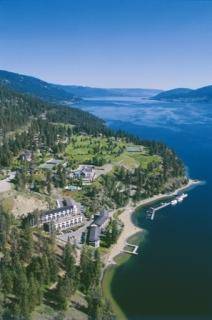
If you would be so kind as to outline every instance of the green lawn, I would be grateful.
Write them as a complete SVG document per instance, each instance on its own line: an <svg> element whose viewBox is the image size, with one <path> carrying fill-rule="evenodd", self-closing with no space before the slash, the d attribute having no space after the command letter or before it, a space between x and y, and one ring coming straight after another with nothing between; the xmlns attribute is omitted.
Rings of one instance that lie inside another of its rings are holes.
<svg viewBox="0 0 212 320"><path fill-rule="evenodd" d="M115 159L114 164L117 165L121 165L127 168L128 169L134 169L140 166L145 169L149 163L156 162L161 162L161 160L159 156L151 156L144 152L130 152L124 151L120 156Z"/></svg>
<svg viewBox="0 0 212 320"><path fill-rule="evenodd" d="M123 140L119 140L117 141L113 138L99 137L95 137L79 135L74 137L72 142L67 146L66 151L66 155L68 159L74 161L76 164L91 163L94 157L98 157L103 159L104 163L111 163L117 166L121 165L129 169L134 169L140 166L146 168L149 163L156 162L160 162L161 160L159 156L149 156L147 148L139 152L130 152L126 151L126 147L132 146L132 144L128 144Z"/></svg>
<svg viewBox="0 0 212 320"><path fill-rule="evenodd" d="M116 141L112 138L99 137L83 136L74 137L73 141L67 146L66 150L66 154L69 160L73 160L77 163L84 163L91 162L94 157L99 157L103 159L107 163L108 163L115 159L122 149L123 150L127 144L123 141Z"/></svg>

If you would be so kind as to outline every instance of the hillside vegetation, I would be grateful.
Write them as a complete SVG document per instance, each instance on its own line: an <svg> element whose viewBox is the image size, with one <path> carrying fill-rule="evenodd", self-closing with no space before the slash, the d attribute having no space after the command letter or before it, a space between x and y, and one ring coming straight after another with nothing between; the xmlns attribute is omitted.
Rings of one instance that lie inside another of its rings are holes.
<svg viewBox="0 0 212 320"><path fill-rule="evenodd" d="M73 94L64 90L58 86L49 83L41 80L37 78L20 74L15 73L2 70L0 70L0 83L9 87L14 90L18 92L30 94L34 96L39 97L45 100L53 102L71 101L74 100Z"/></svg>

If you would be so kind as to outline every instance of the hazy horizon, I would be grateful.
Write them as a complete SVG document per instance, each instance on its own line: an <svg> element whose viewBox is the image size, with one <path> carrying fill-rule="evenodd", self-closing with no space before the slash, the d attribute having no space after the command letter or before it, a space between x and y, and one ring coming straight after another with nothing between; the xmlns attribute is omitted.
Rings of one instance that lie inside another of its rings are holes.
<svg viewBox="0 0 212 320"><path fill-rule="evenodd" d="M102 88L141 88L166 90L179 87L198 88L211 84L212 67L211 63L212 47L211 39L212 35L212 1L181 0L177 1L157 0L144 1L116 0L86 0L71 1L65 0L44 1L22 0L17 2L12 0L0 0L0 53L1 69L37 77L48 82L67 85L78 85Z"/></svg>
<svg viewBox="0 0 212 320"><path fill-rule="evenodd" d="M22 75L36 78L42 81L55 85L70 86L95 88L96 89L112 89L110 90L118 89L116 90L123 89L133 89L151 90L155 90L166 91L174 89L184 88L193 89L193 90L201 88L203 86L199 87L185 87L179 86L181 87L163 88L164 89L158 88L139 87L107 87L91 86L85 84L67 83L57 83L41 78L40 76L28 74L20 72L16 72L13 70L0 69L0 71L5 71ZM208 86L212 85L212 84L207 84L204 86Z"/></svg>

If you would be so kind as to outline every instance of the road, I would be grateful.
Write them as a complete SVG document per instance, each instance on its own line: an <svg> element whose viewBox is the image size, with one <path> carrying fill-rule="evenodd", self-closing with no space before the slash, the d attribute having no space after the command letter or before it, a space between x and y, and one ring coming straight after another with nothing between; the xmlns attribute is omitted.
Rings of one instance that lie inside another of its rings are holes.
<svg viewBox="0 0 212 320"><path fill-rule="evenodd" d="M90 219L89 221L85 221L87 222L81 227L75 231L71 231L66 233L62 233L56 237L62 241L67 242L69 238L70 240L70 241L74 243L79 246L80 244L81 246L81 240L82 234L83 232L87 232L87 228L91 225L92 221Z"/></svg>
<svg viewBox="0 0 212 320"><path fill-rule="evenodd" d="M16 172L11 172L9 176L5 179L0 181L0 193L6 192L11 190L11 180L13 180L15 178Z"/></svg>

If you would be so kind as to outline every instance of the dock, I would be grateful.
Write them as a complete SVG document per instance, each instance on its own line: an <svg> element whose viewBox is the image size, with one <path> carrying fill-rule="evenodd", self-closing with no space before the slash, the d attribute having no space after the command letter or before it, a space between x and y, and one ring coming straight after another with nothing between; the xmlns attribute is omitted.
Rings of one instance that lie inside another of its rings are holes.
<svg viewBox="0 0 212 320"><path fill-rule="evenodd" d="M126 246L132 247L134 249L132 251L128 250L124 250L123 248L123 252L126 253L136 255L138 255L138 250L139 246L138 245L134 245L132 244L126 243Z"/></svg>
<svg viewBox="0 0 212 320"><path fill-rule="evenodd" d="M148 211L148 215L147 217L151 219L149 220L154 220L155 216L155 213L160 210L170 205L172 203L170 202L167 202L163 203L157 207L154 207L150 208L149 213Z"/></svg>
<svg viewBox="0 0 212 320"><path fill-rule="evenodd" d="M176 205L177 203L181 203L184 199L185 198L189 195L184 193L183 192L180 196L179 193L177 193L178 195L175 199L168 202L162 202L159 206L155 207L151 207L147 212L147 219L154 220L156 212L170 205Z"/></svg>

